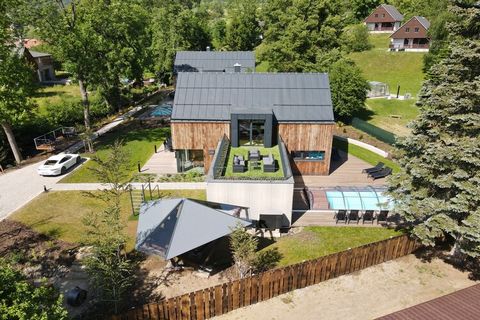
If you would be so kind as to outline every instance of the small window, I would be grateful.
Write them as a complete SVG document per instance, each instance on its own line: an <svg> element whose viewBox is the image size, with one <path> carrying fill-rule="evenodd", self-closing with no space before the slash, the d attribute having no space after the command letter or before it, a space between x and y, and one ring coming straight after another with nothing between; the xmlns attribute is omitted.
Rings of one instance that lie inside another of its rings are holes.
<svg viewBox="0 0 480 320"><path fill-rule="evenodd" d="M378 14L375 14L375 18L378 18Z"/></svg>
<svg viewBox="0 0 480 320"><path fill-rule="evenodd" d="M385 18L385 14L382 14L382 17Z"/></svg>
<svg viewBox="0 0 480 320"><path fill-rule="evenodd" d="M414 29L417 34L419 32L419 28L418 27Z"/></svg>
<svg viewBox="0 0 480 320"><path fill-rule="evenodd" d="M410 28L408 26L405 30L405 32L410 32Z"/></svg>
<svg viewBox="0 0 480 320"><path fill-rule="evenodd" d="M321 161L325 159L325 152L323 151L292 151L292 156L294 160L302 160L317 161Z"/></svg>

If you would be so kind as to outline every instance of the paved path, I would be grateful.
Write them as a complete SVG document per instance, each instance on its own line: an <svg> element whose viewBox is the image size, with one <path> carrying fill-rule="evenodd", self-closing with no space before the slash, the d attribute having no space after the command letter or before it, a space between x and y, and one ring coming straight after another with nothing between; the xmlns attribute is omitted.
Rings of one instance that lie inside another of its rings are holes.
<svg viewBox="0 0 480 320"><path fill-rule="evenodd" d="M103 184L97 183L60 183L58 184L54 184L50 190L55 191L75 191L73 190L86 191L103 189L108 186ZM167 183L151 183L152 189L158 186L159 190L176 190L189 189L191 190L206 189L206 182L169 182ZM132 189L141 189L142 183L132 183Z"/></svg>
<svg viewBox="0 0 480 320"><path fill-rule="evenodd" d="M34 198L43 191L43 186L51 187L63 177L43 177L38 175L36 170L39 165L40 164L36 163L25 167L11 171L5 174L0 174L0 220L4 219L9 214L20 208Z"/></svg>
<svg viewBox="0 0 480 320"><path fill-rule="evenodd" d="M170 152L165 150L161 145L160 150L151 157L141 169L142 173L159 174L177 174L177 165L175 156L175 152Z"/></svg>
<svg viewBox="0 0 480 320"><path fill-rule="evenodd" d="M26 204L42 192L44 185L50 189L64 176L54 177L42 177L37 174L36 169L40 163L35 163L21 168L10 171L5 174L0 174L0 220L2 220L19 208ZM141 107L136 107L131 110L115 119L115 120L96 131L94 135L94 140L122 123L126 119L141 109ZM67 153L75 153L83 147L83 142L79 142L64 151ZM72 189L75 190L83 190L81 189Z"/></svg>

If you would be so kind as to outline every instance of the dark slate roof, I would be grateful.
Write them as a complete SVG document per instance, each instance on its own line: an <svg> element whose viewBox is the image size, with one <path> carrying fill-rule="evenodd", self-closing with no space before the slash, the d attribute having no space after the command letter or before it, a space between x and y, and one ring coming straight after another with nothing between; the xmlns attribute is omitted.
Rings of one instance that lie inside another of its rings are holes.
<svg viewBox="0 0 480 320"><path fill-rule="evenodd" d="M252 225L249 220L235 216L238 208L231 205L184 199L162 199L144 203L141 207L137 229L136 249L145 253L158 255L166 259L170 259L231 233L232 229L239 224L246 226Z"/></svg>
<svg viewBox="0 0 480 320"><path fill-rule="evenodd" d="M430 26L430 22L424 17L420 16L416 16L413 18L416 18L425 28L426 29L428 30Z"/></svg>
<svg viewBox="0 0 480 320"><path fill-rule="evenodd" d="M404 17L393 5L383 4L382 5L382 6L392 17L393 18L397 21L402 21Z"/></svg>
<svg viewBox="0 0 480 320"><path fill-rule="evenodd" d="M194 72L199 71L234 72L234 64L240 64L242 72L255 70L255 56L254 52L248 51L177 51L174 66L175 72Z"/></svg>
<svg viewBox="0 0 480 320"><path fill-rule="evenodd" d="M480 284L472 286L414 306L379 318L377 320L411 320L415 319L432 320L450 320L454 319L475 320L480 318Z"/></svg>
<svg viewBox="0 0 480 320"><path fill-rule="evenodd" d="M194 121L230 121L232 114L244 114L255 113L274 114L279 122L298 121L333 122L334 118L328 75L324 73L179 73L177 80L173 111L171 119L175 121L187 120Z"/></svg>

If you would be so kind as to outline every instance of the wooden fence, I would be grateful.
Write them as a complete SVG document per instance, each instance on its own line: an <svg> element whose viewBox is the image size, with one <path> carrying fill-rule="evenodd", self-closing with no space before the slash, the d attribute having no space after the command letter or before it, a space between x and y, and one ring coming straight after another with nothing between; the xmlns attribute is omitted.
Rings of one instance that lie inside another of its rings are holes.
<svg viewBox="0 0 480 320"><path fill-rule="evenodd" d="M369 244L301 263L281 268L274 269L260 274L211 287L143 306L129 311L122 315L112 316L111 320L142 320L146 319L175 320L201 320L224 314L235 309L251 305L297 289L313 285L343 275L347 274L387 261L407 255L419 248L421 244L405 235Z"/></svg>

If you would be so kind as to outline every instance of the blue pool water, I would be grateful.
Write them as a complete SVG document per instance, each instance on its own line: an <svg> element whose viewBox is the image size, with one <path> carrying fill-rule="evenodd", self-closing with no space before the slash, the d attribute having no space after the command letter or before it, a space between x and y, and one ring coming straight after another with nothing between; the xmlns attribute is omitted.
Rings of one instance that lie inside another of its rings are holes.
<svg viewBox="0 0 480 320"><path fill-rule="evenodd" d="M337 210L343 209L348 210L373 210L392 209L393 205L391 200L383 194L383 191L375 190L360 190L358 191L340 190L325 191L326 196L329 203L330 209Z"/></svg>
<svg viewBox="0 0 480 320"><path fill-rule="evenodd" d="M150 114L151 117L167 117L171 116L172 112L172 105L167 104L164 104L156 106Z"/></svg>

